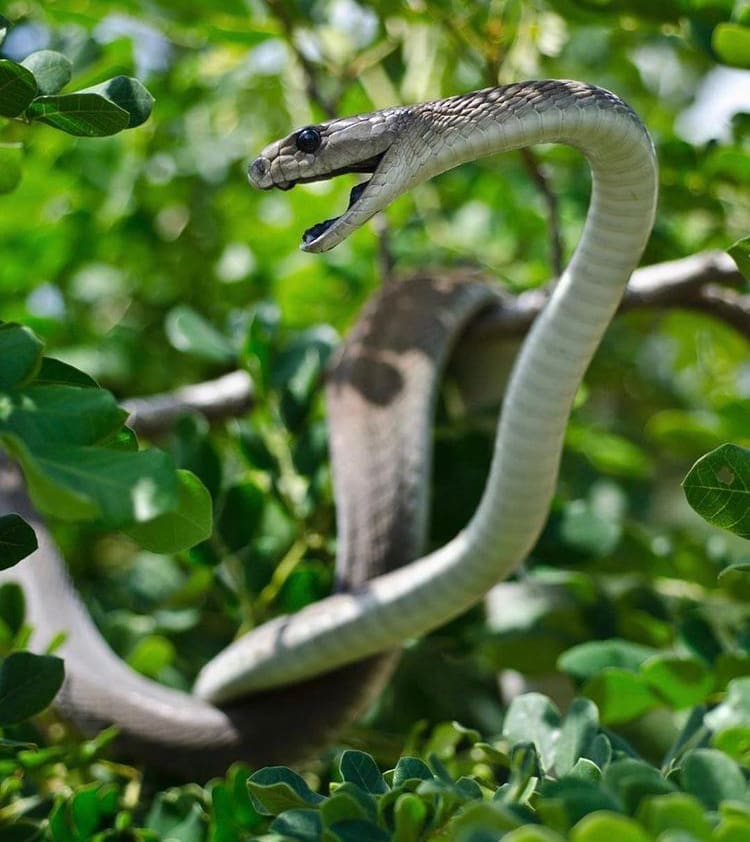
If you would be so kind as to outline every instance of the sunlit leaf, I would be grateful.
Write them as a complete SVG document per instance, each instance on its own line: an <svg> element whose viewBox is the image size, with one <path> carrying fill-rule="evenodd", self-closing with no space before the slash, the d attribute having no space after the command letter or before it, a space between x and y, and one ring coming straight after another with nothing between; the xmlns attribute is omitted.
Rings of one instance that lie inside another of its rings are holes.
<svg viewBox="0 0 750 842"><path fill-rule="evenodd" d="M171 553L190 548L209 537L212 529L212 504L210 495L205 487L195 475L188 471L178 470L177 503L176 508L158 516L152 520L127 529L127 533L143 547L157 553Z"/></svg>
<svg viewBox="0 0 750 842"><path fill-rule="evenodd" d="M231 361L235 355L233 348L225 337L202 316L186 305L179 305L170 311L167 317L165 327L167 335L172 345L179 350L212 361L225 363Z"/></svg>
<svg viewBox="0 0 750 842"><path fill-rule="evenodd" d="M694 510L712 524L728 530L742 537L750 538L750 450L733 444L725 444L698 460L684 480L683 486L687 500Z"/></svg>
<svg viewBox="0 0 750 842"><path fill-rule="evenodd" d="M29 107L27 113L30 118L41 121L72 135L87 137L101 137L115 134L128 127L130 118L128 112L105 97L94 93L71 93L67 94L37 97Z"/></svg>
<svg viewBox="0 0 750 842"><path fill-rule="evenodd" d="M712 39L712 46L724 63L741 68L750 68L750 27L734 23L721 23L715 28Z"/></svg>
<svg viewBox="0 0 750 842"><path fill-rule="evenodd" d="M55 94L69 82L72 74L72 63L66 56L51 50L40 50L30 54L23 60L22 65L32 72L37 84L39 95L45 95Z"/></svg>

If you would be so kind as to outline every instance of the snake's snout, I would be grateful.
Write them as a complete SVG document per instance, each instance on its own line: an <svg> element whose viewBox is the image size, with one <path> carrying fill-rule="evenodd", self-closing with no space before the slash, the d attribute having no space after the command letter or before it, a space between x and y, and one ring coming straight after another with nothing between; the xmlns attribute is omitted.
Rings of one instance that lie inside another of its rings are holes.
<svg viewBox="0 0 750 842"><path fill-rule="evenodd" d="M271 176L271 163L269 159L261 155L251 162L248 168L248 177L251 184L255 187L261 189L268 189L274 186Z"/></svg>

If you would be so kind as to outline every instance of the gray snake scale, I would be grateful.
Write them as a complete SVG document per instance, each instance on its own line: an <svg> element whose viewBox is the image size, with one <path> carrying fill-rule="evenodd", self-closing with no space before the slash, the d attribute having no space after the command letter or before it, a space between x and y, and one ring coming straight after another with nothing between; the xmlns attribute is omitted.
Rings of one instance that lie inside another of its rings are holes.
<svg viewBox="0 0 750 842"><path fill-rule="evenodd" d="M109 650L74 592L58 553L29 504L18 477L7 469L0 474L0 511L17 510L33 521L40 539L40 551L5 575L25 584L36 649L62 629L69 634L63 648L67 679L56 703L63 714L87 730L117 723L126 746L141 756L193 776L220 772L229 760L242 757L253 763L291 763L320 748L370 701L388 679L401 644L461 613L522 562L543 526L556 481L565 428L574 395L650 234L656 199L656 164L649 136L634 113L611 92L568 80L518 83L414 106L397 107L304 128L267 147L250 167L250 182L263 189L325 179L347 172L371 172L369 181L355 189L345 214L307 230L302 249L317 253L335 246L393 200L417 184L465 161L538 143L564 142L581 150L592 167L592 197L584 229L573 257L522 347L507 388L488 480L479 508L465 529L446 545L423 557L430 465L430 423L440 369L461 333L479 311L498 304L495 293L487 286L429 275L385 287L373 298L341 350L328 377L327 396L339 538L337 573L340 592L289 617L277 618L235 641L202 669L193 695L172 691L135 674Z"/></svg>

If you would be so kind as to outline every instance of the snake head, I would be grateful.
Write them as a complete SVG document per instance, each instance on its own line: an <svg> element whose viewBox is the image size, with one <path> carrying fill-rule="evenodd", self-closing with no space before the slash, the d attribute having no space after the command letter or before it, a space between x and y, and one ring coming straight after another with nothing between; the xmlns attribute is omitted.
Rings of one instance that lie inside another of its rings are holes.
<svg viewBox="0 0 750 842"><path fill-rule="evenodd" d="M267 146L248 168L250 184L260 189L290 189L297 184L324 180L348 173L373 173L370 179L355 186L351 192L348 207L342 215L316 224L304 232L301 248L309 252L321 252L333 248L409 187L414 181L405 177L405 172L413 172L413 156L406 148L404 127L414 116L410 107L398 107L362 115L332 120L324 123L304 127ZM412 163L411 168L399 165L406 152Z"/></svg>

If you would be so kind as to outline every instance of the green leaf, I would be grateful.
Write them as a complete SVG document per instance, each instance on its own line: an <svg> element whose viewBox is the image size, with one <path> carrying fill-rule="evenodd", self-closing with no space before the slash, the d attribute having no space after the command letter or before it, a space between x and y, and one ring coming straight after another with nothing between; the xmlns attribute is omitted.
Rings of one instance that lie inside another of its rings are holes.
<svg viewBox="0 0 750 842"><path fill-rule="evenodd" d="M61 385L100 388L98 383L91 377L73 366L56 359L45 356L42 359L41 366L35 377L35 385Z"/></svg>
<svg viewBox="0 0 750 842"><path fill-rule="evenodd" d="M592 760L600 769L605 769L611 760L613 751L612 746L607 736L602 733L598 733L595 737L585 755Z"/></svg>
<svg viewBox="0 0 750 842"><path fill-rule="evenodd" d="M683 830L691 833L703 840L709 840L711 836L711 827L706 818L702 805L693 797L682 793L673 793L664 795L655 796L644 801L638 811L638 817L641 822L654 837L671 830Z"/></svg>
<svg viewBox="0 0 750 842"><path fill-rule="evenodd" d="M696 749L685 756L681 771L682 787L703 803L708 810L716 810L722 801L734 799L741 800L745 798L747 786L744 776L740 768L734 761L718 750L712 749Z"/></svg>
<svg viewBox="0 0 750 842"><path fill-rule="evenodd" d="M338 842L391 842L392 835L372 822L362 819L345 819L330 826L327 830L327 834L333 837ZM314 837L316 842L321 837Z"/></svg>
<svg viewBox="0 0 750 842"><path fill-rule="evenodd" d="M127 664L136 671L151 678L156 678L160 672L174 661L175 653L175 648L171 641L160 635L150 635L139 640L127 657Z"/></svg>
<svg viewBox="0 0 750 842"><path fill-rule="evenodd" d="M217 521L217 528L222 539L229 550L236 551L248 545L256 535L265 507L267 495L261 488L250 480L239 485L234 485L228 489L225 495L220 515Z"/></svg>
<svg viewBox="0 0 750 842"><path fill-rule="evenodd" d="M115 134L128 127L130 116L128 112L101 95L93 93L71 93L66 94L36 97L27 110L27 115L31 118L48 124L71 135L86 137L101 137Z"/></svg>
<svg viewBox="0 0 750 842"><path fill-rule="evenodd" d="M303 808L318 804L325 799L310 789L302 777L286 767L280 766L274 766L261 769L252 774L248 780L247 784L254 807L263 815L275 815L294 808Z"/></svg>
<svg viewBox="0 0 750 842"><path fill-rule="evenodd" d="M0 59L0 117L17 117L30 105L37 92L37 86L33 74L23 66L8 59Z"/></svg>
<svg viewBox="0 0 750 842"><path fill-rule="evenodd" d="M743 765L747 765L747 762L750 758L750 728L746 727L731 727L723 730L712 737L711 745L728 756L736 760Z"/></svg>
<svg viewBox="0 0 750 842"><path fill-rule="evenodd" d="M404 793L398 797L394 807L394 833L393 838L394 842L418 842L420 835L426 824L428 817L428 808L424 801L418 796L411 793Z"/></svg>
<svg viewBox="0 0 750 842"><path fill-rule="evenodd" d="M742 727L750 727L750 677L744 677L730 681L724 700L712 710L705 715L704 722L711 730L717 733L727 728Z"/></svg>
<svg viewBox="0 0 750 842"><path fill-rule="evenodd" d="M637 671L642 663L648 658L656 654L658 650L628 641L614 638L608 640L598 641L591 641L572 647L560 656L557 663L559 669L581 680L587 679L608 667L617 667L628 670Z"/></svg>
<svg viewBox="0 0 750 842"><path fill-rule="evenodd" d="M737 241L726 250L735 262L739 270L747 281L750 281L750 237L746 237ZM746 30L750 33L750 29Z"/></svg>
<svg viewBox="0 0 750 842"><path fill-rule="evenodd" d="M93 447L69 446L28 449L17 437L5 435L4 439L12 452L21 462L32 501L41 510L64 520L78 520L98 517L107 526L119 528L150 520L175 508L177 501L177 477L171 459L164 453L155 449L133 452Z"/></svg>
<svg viewBox="0 0 750 842"><path fill-rule="evenodd" d="M590 759L580 756L568 774L572 777L596 783L602 779L602 772L599 766Z"/></svg>
<svg viewBox="0 0 750 842"><path fill-rule="evenodd" d="M652 693L640 677L627 670L615 668L606 668L588 681L583 689L583 695L588 696L598 707L602 722L609 724L626 722L641 715L659 704L659 700Z"/></svg>
<svg viewBox="0 0 750 842"><path fill-rule="evenodd" d="M11 398L5 408L0 414L0 433L14 434L30 449L47 448L53 445L91 445L99 443L118 431L128 414L118 407L112 395L103 389L82 388L75 386L39 385L33 383Z"/></svg>
<svg viewBox="0 0 750 842"><path fill-rule="evenodd" d="M21 143L0 143L0 194L9 193L16 189L21 180L22 173L23 147Z"/></svg>
<svg viewBox="0 0 750 842"><path fill-rule="evenodd" d="M47 50L40 50L30 54L22 61L22 65L32 73L36 81L39 94L44 95L55 94L69 82L72 74L72 62L65 56L58 52Z"/></svg>
<svg viewBox="0 0 750 842"><path fill-rule="evenodd" d="M210 537L213 525L211 496L201 481L191 472L184 470L177 470L177 506L173 511L169 511L151 520L128 529L127 534L135 540L144 548L153 552L166 554L188 549Z"/></svg>
<svg viewBox="0 0 750 842"><path fill-rule="evenodd" d="M42 343L29 328L13 323L0 324L0 358L4 364L0 368L0 389L15 387L27 381L33 377L39 368L41 360ZM7 411L6 407L0 404L0 419L4 418Z"/></svg>
<svg viewBox="0 0 750 842"><path fill-rule="evenodd" d="M5 725L18 723L44 710L52 701L61 687L64 676L63 660L54 656L33 654L24 651L11 653L0 666L0 723Z"/></svg>
<svg viewBox="0 0 750 842"><path fill-rule="evenodd" d="M165 328L169 341L176 349L213 362L227 363L232 361L235 357L235 352L228 340L206 320L194 310L186 305L179 305L170 310L166 318Z"/></svg>
<svg viewBox="0 0 750 842"><path fill-rule="evenodd" d="M278 833L285 837L302 842L318 842L321 838L322 827L319 813L315 810L305 809L290 809L281 814L272 822L270 827L271 831Z"/></svg>
<svg viewBox="0 0 750 842"><path fill-rule="evenodd" d="M12 26L11 22L6 18L0 14L0 45L4 42L8 32Z"/></svg>
<svg viewBox="0 0 750 842"><path fill-rule="evenodd" d="M644 761L634 758L623 758L610 764L604 774L604 783L611 791L615 793L626 808L626 812L633 813L645 798L674 791L675 786L663 777L658 769Z"/></svg>
<svg viewBox="0 0 750 842"><path fill-rule="evenodd" d="M497 801L490 802L474 802L463 809L450 825L451 834L450 839L455 839L459 842L472 842L476 840L483 842L488 842L503 838L505 833L516 828L521 824L522 820L505 805ZM475 836L476 832L483 835Z"/></svg>
<svg viewBox="0 0 750 842"><path fill-rule="evenodd" d="M14 636L18 634L22 627L25 617L25 599L23 590L16 582L6 582L0 586L0 618Z"/></svg>
<svg viewBox="0 0 750 842"><path fill-rule="evenodd" d="M750 450L733 444L724 444L704 456L695 463L683 482L686 498L693 509L711 524L728 530L744 538L750 538Z"/></svg>
<svg viewBox="0 0 750 842"><path fill-rule="evenodd" d="M394 770L392 783L394 789L403 786L406 781L414 779L419 780L433 780L433 775L429 767L421 759L405 755L399 758L399 760Z"/></svg>
<svg viewBox="0 0 750 842"><path fill-rule="evenodd" d="M726 588L731 589L731 585L733 581L741 581L743 578L746 582L749 573L750 575L750 561L742 561L728 565L720 571L716 580L723 584Z"/></svg>
<svg viewBox="0 0 750 842"><path fill-rule="evenodd" d="M558 776L563 776L572 770L574 766L586 749L592 742L598 732L598 712L596 706L588 699L577 698L573 700L563 720L555 753L554 767Z"/></svg>
<svg viewBox="0 0 750 842"><path fill-rule="evenodd" d="M682 657L667 654L655 656L644 663L641 669L641 675L654 693L675 709L687 708L703 702L712 689L714 681L713 676L703 662L696 658Z"/></svg>
<svg viewBox="0 0 750 842"><path fill-rule="evenodd" d="M511 831L502 836L503 842L566 842L565 838L552 829L538 826L528 825Z"/></svg>
<svg viewBox="0 0 750 842"><path fill-rule="evenodd" d="M319 809L324 827L328 827L340 821L347 819L365 819L369 816L367 811L349 792L341 792L337 790L329 797L320 803Z"/></svg>
<svg viewBox="0 0 750 842"><path fill-rule="evenodd" d="M750 68L750 28L734 23L722 22L715 28L712 37L712 47L723 63L742 68Z"/></svg>
<svg viewBox="0 0 750 842"><path fill-rule="evenodd" d="M534 794L534 807L538 817L542 822L560 831L567 831L586 814L601 810L618 810L622 808L616 796L602 785L600 781L595 782L582 777L569 776L558 780L546 778L540 781Z"/></svg>
<svg viewBox="0 0 750 842"><path fill-rule="evenodd" d="M339 769L343 781L354 784L366 792L372 794L383 794L389 790L380 771L372 756L363 752L355 750L345 750L340 758Z"/></svg>
<svg viewBox="0 0 750 842"><path fill-rule="evenodd" d="M610 840L618 842L653 842L652 838L633 820L616 814L602 811L585 817L573 828L570 836L571 842L602 842L602 840Z"/></svg>
<svg viewBox="0 0 750 842"><path fill-rule="evenodd" d="M514 698L506 713L502 733L509 741L512 746L521 743L533 742L539 754L544 770L550 770L553 766L557 740L559 736L560 720L559 711L546 696L536 693L528 693Z"/></svg>
<svg viewBox="0 0 750 842"><path fill-rule="evenodd" d="M35 534L31 526L17 514L14 513L0 516L0 571L13 566L36 550L38 545Z"/></svg>
<svg viewBox="0 0 750 842"><path fill-rule="evenodd" d="M100 84L84 89L82 93L94 93L105 97L127 113L130 117L126 128L134 128L144 123L149 117L152 111L154 99L147 89L136 79L124 76L117 76Z"/></svg>

